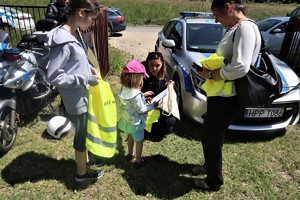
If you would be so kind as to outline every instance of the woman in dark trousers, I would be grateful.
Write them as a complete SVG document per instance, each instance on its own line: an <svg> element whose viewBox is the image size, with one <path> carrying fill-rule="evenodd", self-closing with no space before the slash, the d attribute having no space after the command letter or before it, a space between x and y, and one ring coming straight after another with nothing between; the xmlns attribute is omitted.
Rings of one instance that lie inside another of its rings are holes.
<svg viewBox="0 0 300 200"><path fill-rule="evenodd" d="M159 52L149 52L146 61L142 62L142 63L145 67L148 74L149 74L149 78L144 78L144 81L143 86L141 91L143 92L152 91L154 95L148 96L152 98L167 88L167 84L173 82L171 81L167 81L165 76L166 72L164 59L161 53ZM154 141L158 141L162 139L165 135L174 131L174 126L176 122L176 118L173 115L167 116L161 113L158 122L154 123L152 126L151 132L149 134L146 130L145 139L150 139Z"/></svg>
<svg viewBox="0 0 300 200"><path fill-rule="evenodd" d="M226 95L221 92L215 94L207 98L207 114L201 131L202 143L205 161L203 165L197 165L191 170L195 175L204 174L208 176L204 179L194 179L195 186L200 189L205 190L218 191L224 183L222 171L222 148L224 140L224 136L230 124L242 114L245 108L239 102L235 91L234 80L244 76L249 70L251 64L254 65L258 57L260 51L261 41L260 33L256 24L245 16L246 9L241 0L212 0L211 9L215 16L215 20L223 25L227 30L219 44L216 52L218 56L223 56L229 62L221 68L217 70L210 71L204 68L199 74L203 79L218 80L222 80L231 81L231 93Z"/></svg>

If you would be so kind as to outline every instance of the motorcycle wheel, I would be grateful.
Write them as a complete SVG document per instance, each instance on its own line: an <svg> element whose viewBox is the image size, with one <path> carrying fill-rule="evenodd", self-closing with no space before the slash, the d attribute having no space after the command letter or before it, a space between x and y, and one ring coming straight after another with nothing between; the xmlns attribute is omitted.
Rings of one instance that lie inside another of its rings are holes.
<svg viewBox="0 0 300 200"><path fill-rule="evenodd" d="M4 154L9 151L12 147L16 139L17 133L17 123L15 122L11 122L11 108L5 108L1 111L0 112L0 154ZM15 126L15 127L11 129L11 126Z"/></svg>

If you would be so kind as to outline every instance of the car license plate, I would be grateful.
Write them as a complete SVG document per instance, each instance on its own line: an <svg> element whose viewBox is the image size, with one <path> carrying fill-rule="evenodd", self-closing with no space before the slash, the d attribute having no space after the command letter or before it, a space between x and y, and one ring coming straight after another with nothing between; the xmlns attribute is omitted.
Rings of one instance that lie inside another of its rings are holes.
<svg viewBox="0 0 300 200"><path fill-rule="evenodd" d="M245 118L275 118L282 117L284 112L284 108L247 108L245 112Z"/></svg>

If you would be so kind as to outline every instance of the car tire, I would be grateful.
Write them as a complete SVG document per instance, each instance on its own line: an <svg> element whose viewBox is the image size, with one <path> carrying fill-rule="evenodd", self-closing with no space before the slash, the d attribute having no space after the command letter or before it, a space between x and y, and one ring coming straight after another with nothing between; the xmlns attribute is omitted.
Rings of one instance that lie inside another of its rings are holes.
<svg viewBox="0 0 300 200"><path fill-rule="evenodd" d="M174 84L175 82L174 87L175 91L177 95L177 99L178 107L181 114L182 112L182 105L183 107L182 98L181 87L180 80L178 76L176 76L173 78Z"/></svg>
<svg viewBox="0 0 300 200"><path fill-rule="evenodd" d="M159 40L157 40L155 46L154 51L157 52L159 51L158 44L159 46Z"/></svg>
<svg viewBox="0 0 300 200"><path fill-rule="evenodd" d="M107 29L108 33L108 37L111 37L112 35L112 30L110 26L109 25Z"/></svg>
<svg viewBox="0 0 300 200"><path fill-rule="evenodd" d="M14 123L16 122L11 122L11 113L12 109L8 107L6 107L0 111L0 122L1 126L0 133L1 138L0 141L0 155L3 155L9 151L12 147L15 142L17 134L18 128L17 124ZM11 127L14 126L16 127Z"/></svg>

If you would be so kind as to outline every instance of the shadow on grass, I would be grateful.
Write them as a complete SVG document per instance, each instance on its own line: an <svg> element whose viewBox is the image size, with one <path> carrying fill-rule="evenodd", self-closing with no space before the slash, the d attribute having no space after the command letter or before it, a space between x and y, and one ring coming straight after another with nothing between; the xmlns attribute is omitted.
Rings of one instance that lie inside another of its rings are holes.
<svg viewBox="0 0 300 200"><path fill-rule="evenodd" d="M194 186L193 179L190 174L191 170L194 165L188 164L181 164L170 160L166 157L161 155L156 155L144 157L146 164L138 169L133 168L133 163L126 161L124 155L118 155L112 159L105 161L102 160L104 165L115 165L115 167L125 171L121 174L124 180L128 183L129 187L134 194L147 197L155 197L159 199L172 199L177 198L183 196L188 193L195 188Z"/></svg>
<svg viewBox="0 0 300 200"><path fill-rule="evenodd" d="M121 174L124 180L128 183L129 187L134 194L147 197L155 197L159 199L172 199L177 198L183 196L188 193L195 188L194 186L193 179L190 174L191 170L194 165L188 164L181 164L170 160L166 157L161 155L156 155L143 157L145 160L145 165L138 169L133 168L133 163L125 160L125 156L119 154L113 158L106 160L102 160L104 165L113 165L117 168L124 170L125 171Z"/></svg>
<svg viewBox="0 0 300 200"><path fill-rule="evenodd" d="M27 114L20 114L20 121L18 124L20 127L25 126L31 123L36 123L38 122L37 119L39 115L43 121L49 121L51 118L51 116L59 115L57 109L53 108L52 109L54 110L51 110L51 106L50 106L55 100L58 94L53 92L54 93L48 94L50 95L44 98L46 99L36 100L34 101L35 105L34 110L27 111ZM43 113L43 111L47 113L49 113L49 112L45 110L50 109L50 114L47 114ZM43 117L44 115L44 119Z"/></svg>
<svg viewBox="0 0 300 200"><path fill-rule="evenodd" d="M176 162L170 160L166 157L161 155L155 155L153 156L145 157L146 161L146 165L139 169L134 169L132 165L125 168L122 176L128 183L131 189L136 195L149 196L154 196L160 199L173 199L182 196L187 193L194 188L193 183L193 179L186 176L191 170L192 165L188 164L180 164Z"/></svg>
<svg viewBox="0 0 300 200"><path fill-rule="evenodd" d="M161 199L172 199L183 196L185 194L190 192L194 188L193 179L190 174L191 170L194 165L188 164L181 164L168 159L167 157L160 155L156 155L143 157L146 161L145 165L138 169L133 168L133 163L126 160L126 153L125 149L127 146L122 144L122 139L119 132L118 134L117 147L117 154L112 158L108 159L104 159L99 157L95 157L95 159L103 163L103 165L113 165L117 168L123 170L122 176L129 186L131 190L135 195L139 195L147 197L155 197Z"/></svg>
<svg viewBox="0 0 300 200"><path fill-rule="evenodd" d="M180 197L188 193L195 188L193 182L193 178L189 177L191 170L194 165L188 164L181 164L170 160L166 157L161 155L156 155L143 157L145 160L145 165L138 169L133 168L133 163L125 160L125 155L118 155L108 162L116 167L125 171L121 174L124 180L128 183L129 187L134 194L147 197L155 197L161 199L172 199Z"/></svg>
<svg viewBox="0 0 300 200"><path fill-rule="evenodd" d="M9 184L13 186L16 184L21 184L27 182L36 182L44 180L55 180L59 181L64 184L70 190L80 189L84 189L93 182L84 183L79 185L74 180L74 176L76 169L76 164L74 160L70 159L67 160L63 159L59 160L49 157L45 155L34 152L26 152L16 158L1 171L1 175L3 179Z"/></svg>
<svg viewBox="0 0 300 200"><path fill-rule="evenodd" d="M185 139L201 140L201 133L200 135L201 129L201 124L195 122L188 118L182 114L181 115L181 120L179 121L177 121L175 128L175 134L180 137L187 138Z"/></svg>

